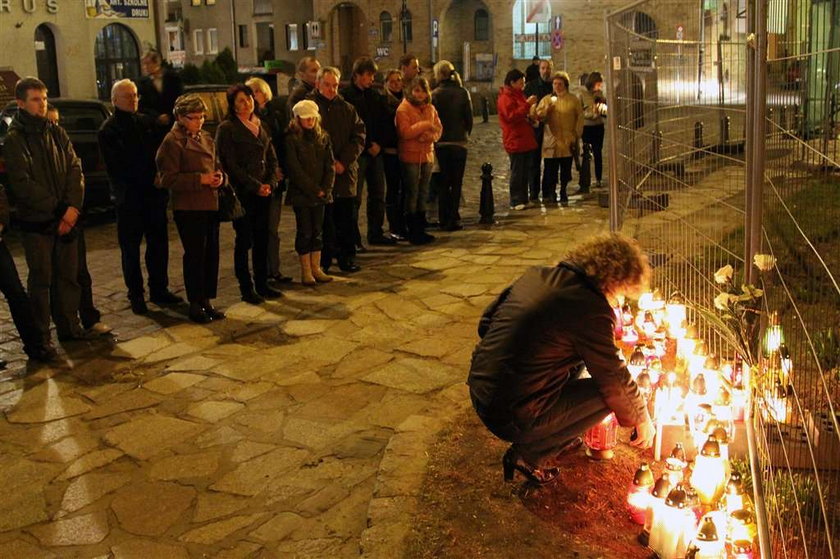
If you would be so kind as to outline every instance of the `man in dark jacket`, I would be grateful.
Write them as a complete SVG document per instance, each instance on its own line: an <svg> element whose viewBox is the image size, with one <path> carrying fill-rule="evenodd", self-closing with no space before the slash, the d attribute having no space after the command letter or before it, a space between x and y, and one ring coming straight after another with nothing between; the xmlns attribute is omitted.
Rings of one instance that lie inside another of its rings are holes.
<svg viewBox="0 0 840 559"><path fill-rule="evenodd" d="M537 104L546 96L552 94L552 82L553 64L551 60L541 60L539 63L539 73L537 77L527 82L524 91L526 98L533 95L537 97ZM539 196L541 188L541 164L542 158L540 155L543 143L544 129L544 123L541 122L535 130L535 133L538 146L537 155L532 158L529 180L529 188L530 202L535 203L539 203Z"/></svg>
<svg viewBox="0 0 840 559"><path fill-rule="evenodd" d="M384 101L383 107L386 115L381 132L381 141L383 164L386 183L386 210L391 236L396 240L407 240L407 234L404 215L404 198L399 157L397 152L398 138L395 121L396 111L403 97L403 73L397 69L390 69L385 76Z"/></svg>
<svg viewBox="0 0 840 559"><path fill-rule="evenodd" d="M358 172L358 158L365 146L365 126L352 105L344 100L338 93L338 85L340 81L340 71L336 68L327 66L318 71L316 89L307 97L318 104L323 129L328 132L331 139L335 161L334 165L336 174L333 194L334 198L333 204L328 204L325 210L324 233L324 247L321 258L322 268L326 271L331 264L333 256L337 257L339 268L346 272L355 272L361 269L355 262L355 230L353 222Z"/></svg>
<svg viewBox="0 0 840 559"><path fill-rule="evenodd" d="M0 289L7 301L12 318L20 336L25 353L32 359L44 362L48 362L53 360L58 356L49 342L44 341L35 319L29 298L21 282L13 259L3 239L3 234L9 225L10 221L9 207L4 187L0 183Z"/></svg>
<svg viewBox="0 0 840 559"><path fill-rule="evenodd" d="M649 269L646 259L635 241L616 234L608 234L587 241L571 252L563 262L552 268L531 268L502 293L484 312L478 330L481 340L474 350L468 382L474 409L490 431L513 444L504 457L505 478L510 479L516 470L535 482L546 483L555 478L558 471L550 466L551 459L580 435L614 411L621 426L635 426L638 437L630 443L646 449L652 442L655 431L642 396L614 343L614 316L611 304L619 294L637 294L648 279ZM584 366L592 378L580 378Z"/></svg>
<svg viewBox="0 0 840 559"><path fill-rule="evenodd" d="M435 145L435 152L440 168L441 178L439 183L438 214L441 230L456 231L461 229L459 209L464 174L467 157L467 143L472 130L473 122L472 104L469 92L462 87L460 79L451 62L442 59L434 67L435 79L439 84L432 93L432 102L438 113L443 129L442 137Z"/></svg>
<svg viewBox="0 0 840 559"><path fill-rule="evenodd" d="M122 257L122 270L132 310L135 314L144 314L148 311L144 297L143 276L140 261L140 248L144 235L146 240L145 260L147 268L150 300L159 305L177 304L183 300L168 290L168 232L167 213L168 191L154 186L156 173L155 156L159 143L153 119L138 112L138 89L131 80L125 79L113 84L111 97L115 109L113 115L103 123L98 135L100 149L103 155L111 186L111 197L116 209L118 239Z"/></svg>
<svg viewBox="0 0 840 559"><path fill-rule="evenodd" d="M299 79L299 83L289 94L286 105L287 121L293 117L292 109L297 102L309 97L312 93L316 86L317 75L321 68L320 62L313 56L307 56L300 59L297 68L297 74Z"/></svg>
<svg viewBox="0 0 840 559"><path fill-rule="evenodd" d="M355 226L357 246L361 246L361 236L359 232L358 217L364 193L364 187L367 183L367 239L370 245L392 245L396 243L393 238L384 236L383 226L385 217L385 203L386 195L382 149L382 138L387 118L384 95L372 87L374 77L378 69L374 61L368 57L361 57L354 62L351 84L341 91L343 98L354 106L366 129L366 140L365 149L359 157L359 175L355 205Z"/></svg>
<svg viewBox="0 0 840 559"><path fill-rule="evenodd" d="M149 50L141 60L144 77L140 79L137 85L139 96L139 112L152 117L156 121L158 140L158 145L171 127L173 120L173 110L176 99L184 92L183 84L178 74L163 67L161 54L154 50Z"/></svg>
<svg viewBox="0 0 840 559"><path fill-rule="evenodd" d="M18 81L14 90L19 110L10 125L4 148L9 181L8 190L11 201L16 204L29 271L27 282L35 319L45 345L50 341L50 317L51 313L60 340L83 339L88 338L79 321L78 244L76 226L83 206L84 184L81 164L65 131L47 119L47 88L38 78L29 77Z"/></svg>

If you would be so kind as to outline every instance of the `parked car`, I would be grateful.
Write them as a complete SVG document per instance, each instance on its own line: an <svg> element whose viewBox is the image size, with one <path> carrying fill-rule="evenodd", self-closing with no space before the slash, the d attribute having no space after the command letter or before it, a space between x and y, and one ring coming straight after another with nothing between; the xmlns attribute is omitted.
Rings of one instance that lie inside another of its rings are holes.
<svg viewBox="0 0 840 559"><path fill-rule="evenodd" d="M110 187L103 159L99 150L97 132L104 121L110 116L111 112L106 104L97 100L90 100L55 98L48 101L59 110L60 124L67 132L77 154L81 158L85 181L85 207L104 206L110 205ZM19 108L14 101L5 106L0 114L0 183L7 183L5 161L3 157L3 146L12 118Z"/></svg>
<svg viewBox="0 0 840 559"><path fill-rule="evenodd" d="M208 108L203 129L214 137L218 126L227 115L228 105L226 95L227 89L231 86L222 84L200 84L198 85L189 85L184 88L185 93L197 93L201 96Z"/></svg>

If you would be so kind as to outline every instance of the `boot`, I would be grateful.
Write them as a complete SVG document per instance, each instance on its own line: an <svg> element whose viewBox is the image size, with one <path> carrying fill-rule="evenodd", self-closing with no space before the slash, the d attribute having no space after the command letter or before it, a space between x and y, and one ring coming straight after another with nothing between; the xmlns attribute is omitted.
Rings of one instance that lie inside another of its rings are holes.
<svg viewBox="0 0 840 559"><path fill-rule="evenodd" d="M425 232L425 217L422 212L417 212L409 216L409 240L412 245L422 245L430 243L435 240L434 236L430 235Z"/></svg>
<svg viewBox="0 0 840 559"><path fill-rule="evenodd" d="M311 275L316 282L327 283L332 281L333 277L328 275L321 269L320 265L321 251L317 251L310 253L311 271Z"/></svg>
<svg viewBox="0 0 840 559"><path fill-rule="evenodd" d="M312 263L316 262L312 253L299 255L301 271L301 284L309 286L316 285L316 281L313 276L312 269L314 266ZM320 252L318 255L318 263L320 260Z"/></svg>

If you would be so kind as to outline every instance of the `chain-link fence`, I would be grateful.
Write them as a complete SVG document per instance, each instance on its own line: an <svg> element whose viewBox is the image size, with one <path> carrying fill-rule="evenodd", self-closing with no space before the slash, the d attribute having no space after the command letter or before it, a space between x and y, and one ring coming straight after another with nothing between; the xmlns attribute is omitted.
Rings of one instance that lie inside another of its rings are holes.
<svg viewBox="0 0 840 559"><path fill-rule="evenodd" d="M840 133L840 0L703 0L691 3L677 0L644 0L607 16L611 143L611 225L639 239L650 254L660 289L680 291L691 304L709 307L718 290L712 274L727 263L736 267L736 281L761 284L765 288L763 326L772 311L778 313L784 338L781 373L755 375L753 412L749 433L763 556L829 558L840 557L840 254L840 170L838 140ZM719 355L733 354L709 326L695 316L703 336ZM772 271L761 275L752 264L754 254L772 254L777 262ZM768 403L784 399L784 413L767 413Z"/></svg>

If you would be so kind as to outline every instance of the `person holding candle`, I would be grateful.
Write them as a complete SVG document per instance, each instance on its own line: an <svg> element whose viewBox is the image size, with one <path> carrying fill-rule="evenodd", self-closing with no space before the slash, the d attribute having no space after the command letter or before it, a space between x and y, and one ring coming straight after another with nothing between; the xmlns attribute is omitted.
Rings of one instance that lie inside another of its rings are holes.
<svg viewBox="0 0 840 559"><path fill-rule="evenodd" d="M559 470L551 464L553 458L576 442L579 436L614 411L621 426L636 426L636 436L630 444L646 449L652 444L655 430L639 388L632 379L613 339L615 299L621 294L634 295L646 284L650 272L648 264L636 241L618 234L605 234L584 242L555 267L533 267L509 287L484 311L478 329L481 339L474 351L468 381L473 405L478 415L493 434L512 443L503 460L505 478L511 481L516 470L533 482L544 484L555 480ZM592 378L580 378L585 366Z"/></svg>

